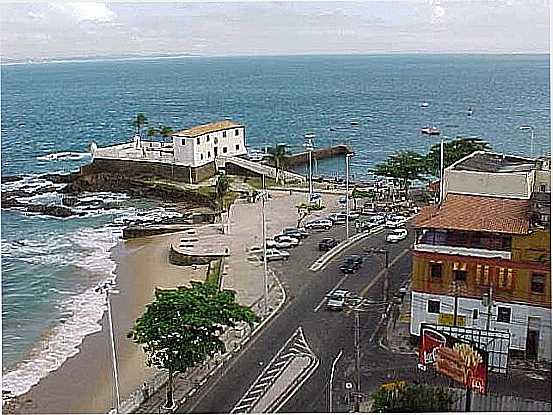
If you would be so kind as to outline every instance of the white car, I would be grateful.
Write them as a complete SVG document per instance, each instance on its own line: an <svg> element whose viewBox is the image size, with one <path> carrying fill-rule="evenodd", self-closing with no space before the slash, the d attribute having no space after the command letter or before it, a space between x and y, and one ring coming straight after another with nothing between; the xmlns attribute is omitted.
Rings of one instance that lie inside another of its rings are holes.
<svg viewBox="0 0 553 415"><path fill-rule="evenodd" d="M406 238L408 233L407 229L403 228L399 228L401 229L395 229L390 233L386 236L386 241L390 243L396 243Z"/></svg>
<svg viewBox="0 0 553 415"><path fill-rule="evenodd" d="M286 251L276 250L278 249L267 249L267 255L266 257L268 262L271 261L275 261L282 260L286 261L289 259L290 253ZM263 255L261 257L263 260Z"/></svg>
<svg viewBox="0 0 553 415"><path fill-rule="evenodd" d="M254 246L250 248L248 252L249 252L250 255L263 255L263 247L258 246Z"/></svg>
<svg viewBox="0 0 553 415"><path fill-rule="evenodd" d="M332 221L335 224L342 224L346 222L346 214L338 213L334 213L330 215L329 215L328 219Z"/></svg>
<svg viewBox="0 0 553 415"><path fill-rule="evenodd" d="M305 229L313 230L322 229L328 230L332 228L333 224L332 220L326 219L317 219L308 222L304 225Z"/></svg>
<svg viewBox="0 0 553 415"><path fill-rule="evenodd" d="M403 217L397 216L393 216L386 220L385 227L388 228L397 228L405 224L407 220Z"/></svg>
<svg viewBox="0 0 553 415"><path fill-rule="evenodd" d="M383 215L374 215L369 217L369 221L374 223L378 225L383 224L387 221Z"/></svg>
<svg viewBox="0 0 553 415"><path fill-rule="evenodd" d="M280 249L288 249L294 247L298 245L289 241L283 240L266 239L266 247L269 249L273 248Z"/></svg>
<svg viewBox="0 0 553 415"><path fill-rule="evenodd" d="M350 295L349 291L342 289L336 289L328 294L327 295L327 308L333 310L342 310L345 304L346 300Z"/></svg>
<svg viewBox="0 0 553 415"><path fill-rule="evenodd" d="M273 238L275 242L280 243L286 243L293 247L295 247L299 245L300 244L300 240L291 236L283 234L278 234L273 237Z"/></svg>

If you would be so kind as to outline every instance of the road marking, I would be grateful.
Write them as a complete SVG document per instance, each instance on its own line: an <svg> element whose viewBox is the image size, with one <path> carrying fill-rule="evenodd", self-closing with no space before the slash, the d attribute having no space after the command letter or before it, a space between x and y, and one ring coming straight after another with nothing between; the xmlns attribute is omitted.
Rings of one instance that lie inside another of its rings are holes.
<svg viewBox="0 0 553 415"><path fill-rule="evenodd" d="M348 275L346 273L334 287L331 291L331 292L339 288L344 281L348 278ZM320 302L313 310L314 312L318 312L318 311L326 301L328 297L324 296Z"/></svg>

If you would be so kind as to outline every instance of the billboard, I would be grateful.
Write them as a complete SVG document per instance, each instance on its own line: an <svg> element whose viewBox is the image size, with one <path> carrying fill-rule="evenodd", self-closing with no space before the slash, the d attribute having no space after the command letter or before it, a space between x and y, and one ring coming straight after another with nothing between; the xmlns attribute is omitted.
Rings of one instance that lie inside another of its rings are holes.
<svg viewBox="0 0 553 415"><path fill-rule="evenodd" d="M455 338L427 325L421 324L421 331L419 353L419 364L425 368L429 366L433 368L438 372L469 388L482 394L486 394L487 379L488 353L481 349L466 341Z"/></svg>

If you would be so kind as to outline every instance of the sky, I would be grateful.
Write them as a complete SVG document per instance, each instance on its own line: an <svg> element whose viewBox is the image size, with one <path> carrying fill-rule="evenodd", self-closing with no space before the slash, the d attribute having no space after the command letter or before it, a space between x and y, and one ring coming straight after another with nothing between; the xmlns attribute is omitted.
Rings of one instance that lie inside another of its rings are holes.
<svg viewBox="0 0 553 415"><path fill-rule="evenodd" d="M550 17L548 0L366 0L368 1L272 2L261 1L204 3L195 2L149 3L32 2L0 4L0 49L2 60L69 58L93 56L150 55L168 54L175 55L190 54L203 56L366 53L549 53Z"/></svg>

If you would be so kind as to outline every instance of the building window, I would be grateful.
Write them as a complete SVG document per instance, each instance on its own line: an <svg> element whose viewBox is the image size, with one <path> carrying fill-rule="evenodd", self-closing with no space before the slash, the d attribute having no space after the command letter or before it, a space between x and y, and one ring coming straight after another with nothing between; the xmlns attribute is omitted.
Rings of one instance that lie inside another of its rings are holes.
<svg viewBox="0 0 553 415"><path fill-rule="evenodd" d="M461 263L455 262L453 266L453 276L455 281L461 281L465 282L467 277L467 264L465 263Z"/></svg>
<svg viewBox="0 0 553 415"><path fill-rule="evenodd" d="M511 317L511 309L506 307L498 307L498 311L497 320L498 322L509 323L510 323Z"/></svg>
<svg viewBox="0 0 553 415"><path fill-rule="evenodd" d="M476 270L476 284L479 285L488 286L489 284L489 266L487 265L482 265L478 264Z"/></svg>
<svg viewBox="0 0 553 415"><path fill-rule="evenodd" d="M498 288L506 290L508 290L512 288L512 282L513 270L509 268L500 268L499 271L499 275Z"/></svg>
<svg viewBox="0 0 553 415"><path fill-rule="evenodd" d="M223 153L227 153L227 149L228 151L227 147L223 147L222 151Z"/></svg>
<svg viewBox="0 0 553 415"><path fill-rule="evenodd" d="M434 300L428 300L428 307L427 309L428 313L440 314L440 301Z"/></svg>
<svg viewBox="0 0 553 415"><path fill-rule="evenodd" d="M546 192L547 190L547 186L545 184L541 184L539 188L540 190L540 192Z"/></svg>
<svg viewBox="0 0 553 415"><path fill-rule="evenodd" d="M217 145L218 143L218 137L214 137L214 144Z"/></svg>
<svg viewBox="0 0 553 415"><path fill-rule="evenodd" d="M208 159L211 158L211 154L209 150L207 155Z"/></svg>
<svg viewBox="0 0 553 415"><path fill-rule="evenodd" d="M182 138L181 140L181 144L183 145L187 144L185 142L185 138Z"/></svg>
<svg viewBox="0 0 553 415"><path fill-rule="evenodd" d="M237 151L238 150L240 149L240 145L238 144L237 143L235 147Z"/></svg>
<svg viewBox="0 0 553 415"><path fill-rule="evenodd" d="M200 145L200 137L197 137L197 145Z"/></svg>
<svg viewBox="0 0 553 415"><path fill-rule="evenodd" d="M203 160L203 154L200 154L200 160Z"/></svg>
<svg viewBox="0 0 553 415"><path fill-rule="evenodd" d="M226 135L226 131L223 131L222 135L223 133L223 138L226 138L227 134Z"/></svg>
<svg viewBox="0 0 553 415"><path fill-rule="evenodd" d="M235 136L238 136L239 134L239 129L235 129Z"/></svg>
<svg viewBox="0 0 553 415"><path fill-rule="evenodd" d="M532 273L531 282L531 291L534 293L540 293L540 294L544 293L545 289L545 275L540 273Z"/></svg>
<svg viewBox="0 0 553 415"><path fill-rule="evenodd" d="M436 262L432 261L430 264L430 277L433 279L441 279L442 277L442 262Z"/></svg>
<svg viewBox="0 0 553 415"><path fill-rule="evenodd" d="M207 143L210 142L210 137L211 136L207 135L206 140Z"/></svg>
<svg viewBox="0 0 553 415"><path fill-rule="evenodd" d="M472 315L472 319L475 320L477 320L478 319L479 311L478 309L473 309Z"/></svg>

